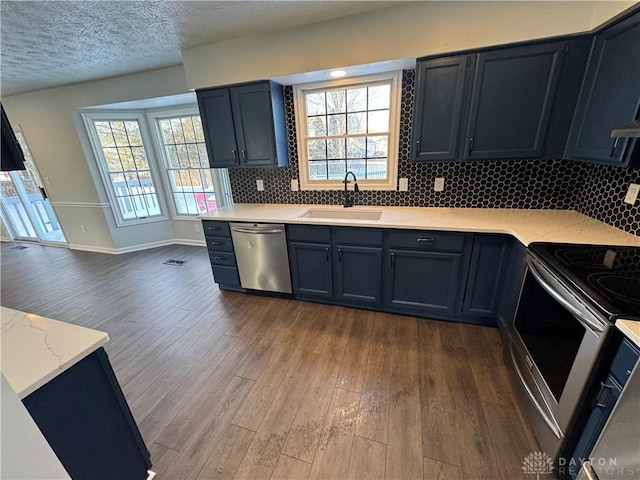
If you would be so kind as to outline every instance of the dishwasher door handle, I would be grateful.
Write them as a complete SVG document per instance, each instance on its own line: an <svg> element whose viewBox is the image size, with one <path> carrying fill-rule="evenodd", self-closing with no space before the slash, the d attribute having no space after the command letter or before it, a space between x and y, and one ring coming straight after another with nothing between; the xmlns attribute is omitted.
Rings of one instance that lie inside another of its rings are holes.
<svg viewBox="0 0 640 480"><path fill-rule="evenodd" d="M256 228L249 228L231 227L231 230L241 233L250 234L281 234L284 230L280 228L270 228L266 229Z"/></svg>

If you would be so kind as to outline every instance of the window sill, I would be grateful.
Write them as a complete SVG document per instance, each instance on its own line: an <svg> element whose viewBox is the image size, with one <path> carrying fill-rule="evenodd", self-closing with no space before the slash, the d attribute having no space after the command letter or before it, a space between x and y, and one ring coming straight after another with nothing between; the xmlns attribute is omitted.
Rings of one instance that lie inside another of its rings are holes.
<svg viewBox="0 0 640 480"><path fill-rule="evenodd" d="M329 183L318 185L314 184L308 185L300 185L299 191L316 191L323 190L327 191L334 190L344 190L344 185L343 181L338 183ZM358 181L358 186L360 191L390 191L397 190L397 186L388 184L368 184ZM348 183L348 190L353 192L353 183L352 181Z"/></svg>

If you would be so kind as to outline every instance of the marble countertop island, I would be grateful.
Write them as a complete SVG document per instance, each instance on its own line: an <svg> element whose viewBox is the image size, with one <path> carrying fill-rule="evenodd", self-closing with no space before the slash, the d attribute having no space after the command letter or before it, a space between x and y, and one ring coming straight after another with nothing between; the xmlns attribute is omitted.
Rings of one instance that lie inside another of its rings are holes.
<svg viewBox="0 0 640 480"><path fill-rule="evenodd" d="M21 400L105 344L109 339L107 333L18 311L1 306L1 327L0 346L1 370L8 382Z"/></svg>
<svg viewBox="0 0 640 480"><path fill-rule="evenodd" d="M558 210L493 209L460 208L403 207L357 206L348 210L379 211L383 212L379 220L365 220L330 218L311 218L302 216L310 209L315 209L345 211L344 207L331 205L275 204L235 204L210 213L199 215L200 219L248 222L283 223L411 229L419 229L484 233L511 234L526 246L533 242L548 242L640 246L640 237L633 235L574 211Z"/></svg>

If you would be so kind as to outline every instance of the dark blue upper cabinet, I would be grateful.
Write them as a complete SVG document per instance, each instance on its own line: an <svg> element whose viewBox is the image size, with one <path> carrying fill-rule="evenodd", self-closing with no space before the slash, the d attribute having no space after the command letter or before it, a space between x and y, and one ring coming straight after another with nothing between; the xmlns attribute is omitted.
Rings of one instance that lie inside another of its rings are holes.
<svg viewBox="0 0 640 480"><path fill-rule="evenodd" d="M458 149L465 91L469 72L473 72L473 65L476 55L463 55L458 56L419 61L416 68L416 86L412 134L411 158L414 162L455 160L458 156Z"/></svg>
<svg viewBox="0 0 640 480"><path fill-rule="evenodd" d="M638 139L612 138L610 133L613 129L625 126L638 117L640 104L640 11L636 14L609 28L596 36L593 45L573 121L565 154L565 158L605 164L627 166L634 162L633 153Z"/></svg>
<svg viewBox="0 0 640 480"><path fill-rule="evenodd" d="M197 90L199 108L203 125L210 166L215 167L285 166L288 162L283 93L283 87L275 82L265 81L228 87Z"/></svg>
<svg viewBox="0 0 640 480"><path fill-rule="evenodd" d="M504 48L479 53L471 98L468 124L463 155L464 159L539 158L543 152L547 130L562 66L566 42L551 42L518 47Z"/></svg>

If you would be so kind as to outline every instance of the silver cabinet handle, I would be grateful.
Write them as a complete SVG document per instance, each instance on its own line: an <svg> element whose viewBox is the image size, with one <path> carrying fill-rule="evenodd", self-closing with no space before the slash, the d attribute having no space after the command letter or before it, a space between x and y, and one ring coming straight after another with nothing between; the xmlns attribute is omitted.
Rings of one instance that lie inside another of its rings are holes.
<svg viewBox="0 0 640 480"><path fill-rule="evenodd" d="M473 148L474 139L475 138L471 137L469 139L469 148L468 146L469 152L471 152Z"/></svg>
<svg viewBox="0 0 640 480"><path fill-rule="evenodd" d="M395 255L396 254L392 253L390 255L390 265L393 269L395 262Z"/></svg>
<svg viewBox="0 0 640 480"><path fill-rule="evenodd" d="M428 237L426 238L418 238L417 241L419 243L426 243L433 242L436 240L433 238Z"/></svg>
<svg viewBox="0 0 640 480"><path fill-rule="evenodd" d="M614 156L615 153L620 139L620 137L616 137L613 144L610 154L610 157Z"/></svg>
<svg viewBox="0 0 640 480"><path fill-rule="evenodd" d="M219 227L207 227L207 230L213 231L217 230L221 230L221 228Z"/></svg>
<svg viewBox="0 0 640 480"><path fill-rule="evenodd" d="M232 150L232 156L234 160L237 160L237 157L236 150Z"/></svg>
<svg viewBox="0 0 640 480"><path fill-rule="evenodd" d="M338 250L338 262L342 263L342 251L339 247Z"/></svg>
<svg viewBox="0 0 640 480"><path fill-rule="evenodd" d="M329 247L325 248L325 257L327 262L328 262L330 258L329 255L329 248L327 248Z"/></svg>
<svg viewBox="0 0 640 480"><path fill-rule="evenodd" d="M225 260L228 258L225 256L214 256L213 258L216 260Z"/></svg>
<svg viewBox="0 0 640 480"><path fill-rule="evenodd" d="M241 152L242 152L242 156L245 162L246 160L247 162L247 153L245 149L242 149Z"/></svg>
<svg viewBox="0 0 640 480"><path fill-rule="evenodd" d="M213 245L224 245L224 242L211 241L210 244Z"/></svg>

